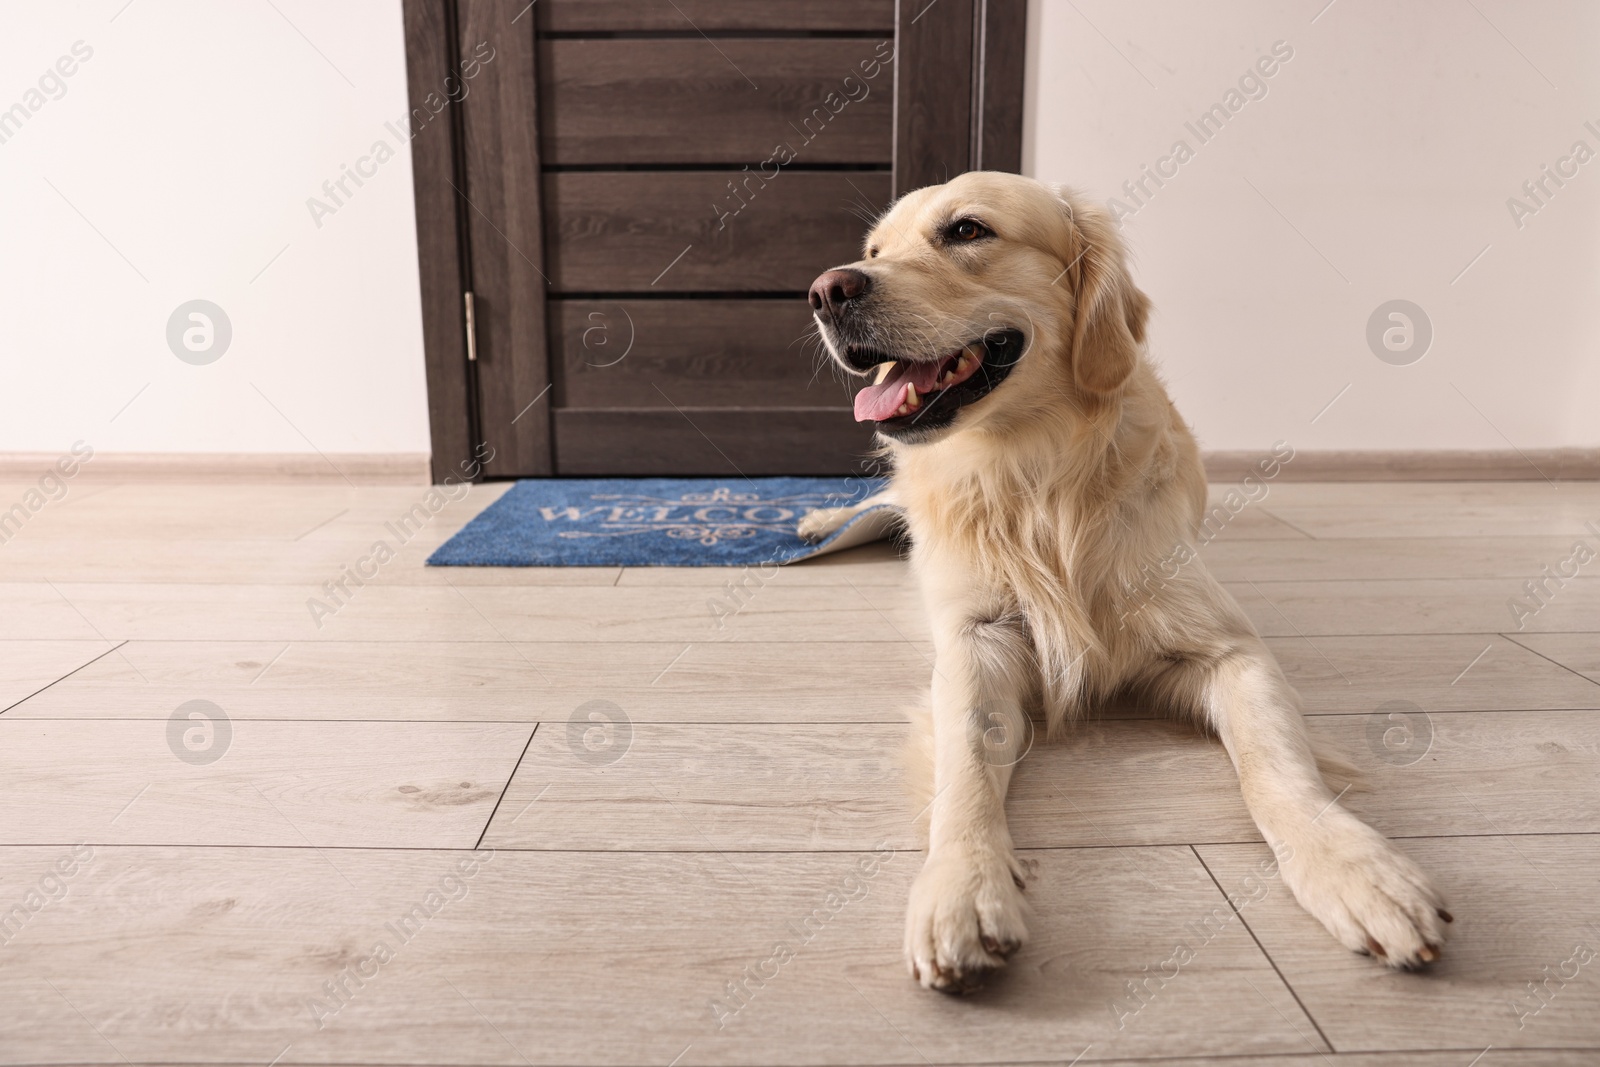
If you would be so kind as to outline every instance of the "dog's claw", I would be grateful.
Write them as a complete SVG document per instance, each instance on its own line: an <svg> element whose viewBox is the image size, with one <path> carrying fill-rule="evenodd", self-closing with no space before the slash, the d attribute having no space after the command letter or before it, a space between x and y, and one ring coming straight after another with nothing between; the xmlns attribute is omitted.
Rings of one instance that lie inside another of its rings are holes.
<svg viewBox="0 0 1600 1067"><path fill-rule="evenodd" d="M1437 909L1437 914L1440 919L1446 923L1453 923L1453 915L1444 909Z"/></svg>
<svg viewBox="0 0 1600 1067"><path fill-rule="evenodd" d="M932 988L936 991L949 995L958 996L977 992L983 988L987 980L997 969L984 967L962 969L958 971L948 971L936 966Z"/></svg>
<svg viewBox="0 0 1600 1067"><path fill-rule="evenodd" d="M1386 958L1387 954L1383 946L1368 934L1367 941L1367 947L1372 954L1379 957Z"/></svg>
<svg viewBox="0 0 1600 1067"><path fill-rule="evenodd" d="M984 933L981 937L981 942L986 951L1003 959L1009 959L1020 947L1020 942L1013 939L1001 941L990 935Z"/></svg>

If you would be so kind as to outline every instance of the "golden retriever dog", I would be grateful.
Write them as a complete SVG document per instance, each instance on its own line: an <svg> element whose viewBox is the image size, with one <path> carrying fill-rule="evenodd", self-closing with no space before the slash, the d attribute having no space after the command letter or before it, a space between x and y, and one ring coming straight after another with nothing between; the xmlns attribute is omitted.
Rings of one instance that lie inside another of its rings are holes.
<svg viewBox="0 0 1600 1067"><path fill-rule="evenodd" d="M822 273L808 294L826 348L848 374L866 379L855 398L856 419L872 423L894 467L887 496L904 509L911 537L911 563L930 617L936 658L931 687L931 784L926 861L911 890L904 941L909 973L926 988L958 993L978 987L1027 938L1022 876L1003 808L1012 770L1030 736L1028 716L1040 707L1052 735L1096 702L1120 694L1192 717L1220 739L1233 761L1248 808L1296 899L1346 947L1409 969L1437 959L1451 917L1425 873L1395 846L1344 808L1320 775L1294 691L1243 611L1198 559L1194 548L1208 493L1197 445L1145 353L1148 298L1132 282L1118 232L1101 206L1015 174L977 172L907 194L892 206L867 236L862 260ZM801 533L820 537L859 510L859 505L809 515Z"/></svg>

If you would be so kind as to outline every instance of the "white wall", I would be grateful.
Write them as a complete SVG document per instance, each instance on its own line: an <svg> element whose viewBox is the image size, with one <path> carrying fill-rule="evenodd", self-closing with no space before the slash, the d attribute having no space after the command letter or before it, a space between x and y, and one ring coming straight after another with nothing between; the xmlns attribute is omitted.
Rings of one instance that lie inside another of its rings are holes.
<svg viewBox="0 0 1600 1067"><path fill-rule="evenodd" d="M1586 0L1334 0L1206 0L1031 0L1025 171L1135 206L1120 188L1184 138L1196 153L1123 224L1139 281L1156 303L1151 348L1206 449L1257 450L1281 438L1302 449L1497 449L1600 445L1600 160L1589 162L1518 228L1505 201L1581 140L1600 153L1600 6ZM1435 327L1432 347L1418 363L1395 367L1376 358L1365 340L1367 318L1381 304L1396 297L1419 304ZM1281 39L1294 53L1208 144L1184 129Z"/></svg>
<svg viewBox="0 0 1600 1067"><path fill-rule="evenodd" d="M400 0L186 0L105 1L8 3L0 13L0 110L27 103L41 76L80 41L93 53L64 84L30 99L37 107L0 145L0 451L59 451L80 437L107 452L428 452L428 444L409 146L383 126L407 112ZM166 345L166 322L177 305L197 297L212 300L232 319L232 345L216 362L198 367L179 360ZM399 152L317 227L305 202L382 138Z"/></svg>

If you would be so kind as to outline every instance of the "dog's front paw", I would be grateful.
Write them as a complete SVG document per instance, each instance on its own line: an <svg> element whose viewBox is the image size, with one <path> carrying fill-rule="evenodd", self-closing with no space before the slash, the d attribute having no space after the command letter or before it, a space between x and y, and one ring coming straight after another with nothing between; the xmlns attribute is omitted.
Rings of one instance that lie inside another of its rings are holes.
<svg viewBox="0 0 1600 1067"><path fill-rule="evenodd" d="M1282 863L1282 876L1300 903L1350 950L1379 957L1392 968L1413 968L1438 960L1452 917L1425 872L1378 832L1345 811L1336 808L1326 811L1309 833L1289 844L1291 850Z"/></svg>
<svg viewBox="0 0 1600 1067"><path fill-rule="evenodd" d="M829 507L816 509L805 514L797 523L797 534L803 540L813 542L822 540L839 529L853 513L854 509L847 507Z"/></svg>
<svg viewBox="0 0 1600 1067"><path fill-rule="evenodd" d="M912 888L907 917L905 947L910 973L923 987L948 993L967 993L981 987L987 975L1005 965L1008 958L1020 948L1027 935L1021 876L1012 858L994 854L979 856L957 850L947 850L930 856Z"/></svg>

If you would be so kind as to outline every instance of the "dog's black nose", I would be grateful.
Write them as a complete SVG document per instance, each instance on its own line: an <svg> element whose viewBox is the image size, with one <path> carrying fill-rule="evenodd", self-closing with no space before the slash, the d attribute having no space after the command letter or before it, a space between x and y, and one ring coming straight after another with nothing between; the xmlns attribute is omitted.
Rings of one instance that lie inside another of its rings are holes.
<svg viewBox="0 0 1600 1067"><path fill-rule="evenodd" d="M821 311L826 307L832 313L841 312L849 302L865 295L871 287L871 278L860 270L846 268L826 271L815 280L809 291L809 303L814 310Z"/></svg>

